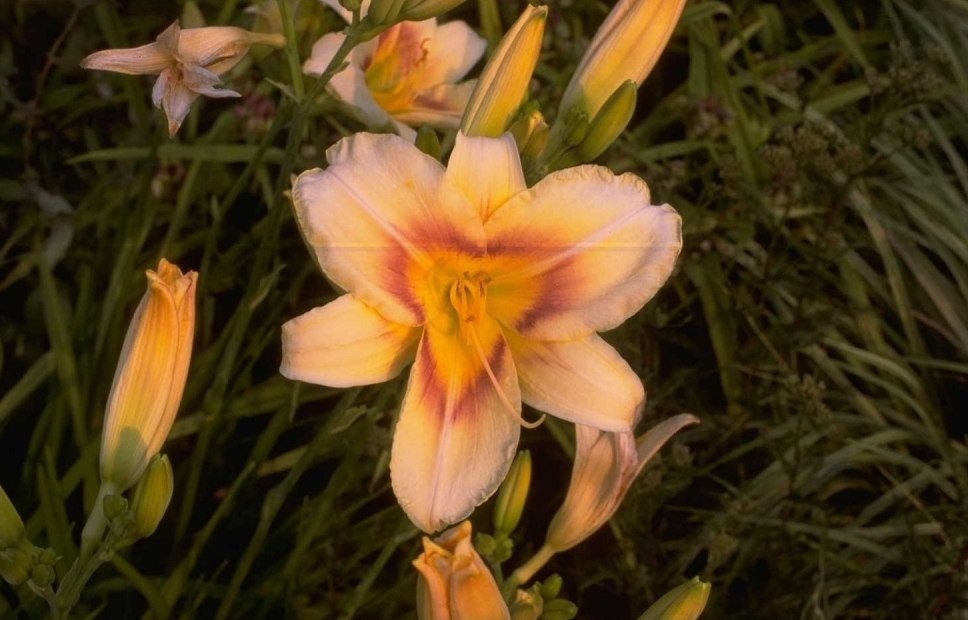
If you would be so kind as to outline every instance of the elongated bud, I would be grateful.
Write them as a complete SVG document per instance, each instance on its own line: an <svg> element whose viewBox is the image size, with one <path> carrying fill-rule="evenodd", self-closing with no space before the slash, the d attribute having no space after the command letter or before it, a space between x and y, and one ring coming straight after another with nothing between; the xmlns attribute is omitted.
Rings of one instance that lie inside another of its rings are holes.
<svg viewBox="0 0 968 620"><path fill-rule="evenodd" d="M523 166L527 168L526 162L534 161L542 152L547 141L549 127L542 114L536 105L529 110L530 104L526 104L522 109L523 113L514 120L508 130L514 138L521 156Z"/></svg>
<svg viewBox="0 0 968 620"><path fill-rule="evenodd" d="M26 532L21 518L18 512L1 486L0 488L0 551L17 546L26 536Z"/></svg>
<svg viewBox="0 0 968 620"><path fill-rule="evenodd" d="M152 456L157 453L168 434L179 406L187 378L194 331L196 272L183 273L176 267L162 258L157 271L147 271L148 289L134 315L125 340L109 398L102 435L100 466L102 486L111 486L117 494L130 487L140 478Z"/></svg>
<svg viewBox="0 0 968 620"><path fill-rule="evenodd" d="M404 4L399 13L401 21L420 21L432 18L440 15L462 4L466 0L405 0Z"/></svg>
<svg viewBox="0 0 968 620"><path fill-rule="evenodd" d="M134 521L130 533L138 538L144 538L150 536L154 532L161 521L168 507L173 494L174 479L173 470L166 455L154 455L145 473L138 482L131 505Z"/></svg>
<svg viewBox="0 0 968 620"><path fill-rule="evenodd" d="M403 20L400 16L400 12L404 4L405 0L373 0L370 5L366 15L366 20L374 26L388 26Z"/></svg>
<svg viewBox="0 0 968 620"><path fill-rule="evenodd" d="M415 142L415 146L422 152L430 156L439 161L442 156L442 148L438 137L433 128L426 124L423 124L418 128Z"/></svg>
<svg viewBox="0 0 968 620"><path fill-rule="evenodd" d="M494 514L495 537L499 540L507 537L517 526L520 520L528 494L530 485L532 468L530 452L526 450L518 453L498 493Z"/></svg>
<svg viewBox="0 0 968 620"><path fill-rule="evenodd" d="M540 52L548 10L546 6L536 7L529 5L503 38L482 72L469 101L461 123L461 132L469 136L498 137L506 131L518 109L527 97L529 84Z"/></svg>
<svg viewBox="0 0 968 620"><path fill-rule="evenodd" d="M627 80L606 101L588 127L588 132L585 138L577 147L577 155L580 162L587 162L594 159L608 148L627 126L634 112L637 98L637 89L634 82Z"/></svg>
<svg viewBox="0 0 968 620"><path fill-rule="evenodd" d="M689 581L684 583L665 594L657 601L641 616L638 620L696 620L705 608L711 588L710 584L701 582L697 576Z"/></svg>
<svg viewBox="0 0 968 620"><path fill-rule="evenodd" d="M571 620L577 615L578 609L576 605L572 602L564 599L556 599L544 602L544 610L542 616L542 620Z"/></svg>

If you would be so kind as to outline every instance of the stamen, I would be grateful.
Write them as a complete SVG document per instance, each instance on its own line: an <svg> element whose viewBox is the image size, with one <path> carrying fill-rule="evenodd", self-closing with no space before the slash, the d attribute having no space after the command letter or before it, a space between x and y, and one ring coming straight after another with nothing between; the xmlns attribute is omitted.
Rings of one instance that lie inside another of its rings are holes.
<svg viewBox="0 0 968 620"><path fill-rule="evenodd" d="M526 421L512 404L500 385L489 364L485 355L479 339L475 330L471 329L472 339L473 344L481 362L491 381L501 401L505 406L509 415L514 419L522 426L529 429L533 429L538 427L544 422L546 415L542 414L540 418L534 422L530 422Z"/></svg>

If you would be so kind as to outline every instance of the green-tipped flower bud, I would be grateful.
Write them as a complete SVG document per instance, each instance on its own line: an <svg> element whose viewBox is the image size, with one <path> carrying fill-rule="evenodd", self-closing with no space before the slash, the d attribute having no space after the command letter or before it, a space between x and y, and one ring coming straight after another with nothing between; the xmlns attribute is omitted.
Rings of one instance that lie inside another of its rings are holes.
<svg viewBox="0 0 968 620"><path fill-rule="evenodd" d="M56 577L56 573L52 566L42 564L36 564L31 567L30 575L30 579L38 588L45 588L53 583Z"/></svg>
<svg viewBox="0 0 968 620"><path fill-rule="evenodd" d="M23 522L16 509L3 489L0 486L0 575L4 580L13 585L17 585L26 582L30 577L32 563L31 559L36 550L27 538Z"/></svg>
<svg viewBox="0 0 968 620"><path fill-rule="evenodd" d="M547 141L549 127L538 107L529 103L522 108L522 112L508 129L514 138L523 162L535 160L543 150Z"/></svg>
<svg viewBox="0 0 968 620"><path fill-rule="evenodd" d="M415 142L415 146L422 152L440 161L442 156L442 148L438 137L433 128L427 124L423 124L418 128Z"/></svg>
<svg viewBox="0 0 968 620"><path fill-rule="evenodd" d="M544 602L544 610L542 616L542 620L571 620L577 615L578 607L570 601L563 599L555 599Z"/></svg>
<svg viewBox="0 0 968 620"><path fill-rule="evenodd" d="M372 0L365 19L374 26L388 26L403 20L399 16L405 0Z"/></svg>
<svg viewBox="0 0 968 620"><path fill-rule="evenodd" d="M132 501L131 508L134 518L131 534L139 538L150 536L156 529L167 509L172 497L174 480L172 468L166 455L154 455L145 473L139 481Z"/></svg>
<svg viewBox="0 0 968 620"><path fill-rule="evenodd" d="M466 136L499 137L505 132L520 107L527 97L529 84L539 57L548 10L546 6L536 7L529 5L503 38L482 72L465 110L460 129Z"/></svg>
<svg viewBox="0 0 968 620"><path fill-rule="evenodd" d="M521 517L527 497L530 485L532 468L530 452L526 450L518 453L498 493L494 514L495 537L499 540L506 538L517 526Z"/></svg>
<svg viewBox="0 0 968 620"><path fill-rule="evenodd" d="M442 14L450 10L463 3L466 0L405 0L399 14L400 21L420 21L432 18Z"/></svg>
<svg viewBox="0 0 968 620"><path fill-rule="evenodd" d="M635 109L637 97L637 89L634 81L628 80L621 85L606 101L590 124L587 135L577 148L577 154L581 162L587 162L592 160L602 153L618 137L628 124L631 119Z"/></svg>
<svg viewBox="0 0 968 620"><path fill-rule="evenodd" d="M701 582L697 576L689 581L682 584L664 595L657 601L641 616L638 620L695 620L703 611L707 602L711 587L709 583Z"/></svg>

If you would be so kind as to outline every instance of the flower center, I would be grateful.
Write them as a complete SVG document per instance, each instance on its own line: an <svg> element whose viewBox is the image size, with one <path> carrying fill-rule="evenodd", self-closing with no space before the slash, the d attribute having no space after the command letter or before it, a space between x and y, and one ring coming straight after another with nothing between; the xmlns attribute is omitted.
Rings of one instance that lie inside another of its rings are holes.
<svg viewBox="0 0 968 620"><path fill-rule="evenodd" d="M457 314L462 337L467 344L472 344L476 336L476 329L486 309L486 301L487 285L490 279L487 275L479 272L475 274L464 272L452 285L450 291L450 301Z"/></svg>

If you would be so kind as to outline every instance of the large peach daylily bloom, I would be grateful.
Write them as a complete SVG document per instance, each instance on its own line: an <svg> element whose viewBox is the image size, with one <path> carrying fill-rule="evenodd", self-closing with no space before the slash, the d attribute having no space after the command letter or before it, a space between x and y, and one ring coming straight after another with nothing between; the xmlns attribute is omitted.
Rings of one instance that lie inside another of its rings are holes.
<svg viewBox="0 0 968 620"><path fill-rule="evenodd" d="M609 431L628 432L645 398L641 382L621 356L595 333L616 327L643 306L669 277L681 246L680 219L672 207L652 205L647 184L631 174L616 176L603 167L585 166L559 171L527 189L513 137L478 138L459 135L447 169L406 141L391 135L358 134L342 140L327 151L328 169L307 171L296 179L292 194L299 226L326 276L348 293L283 325L283 374L290 378L337 387L385 382L414 362L391 449L391 480L399 502L414 523L429 533L462 519L496 490L512 462L519 436L522 402L567 420Z"/></svg>
<svg viewBox="0 0 968 620"><path fill-rule="evenodd" d="M418 22L406 21L392 26L375 38L355 47L348 56L348 67L331 78L329 90L363 122L373 127L393 126L400 135L413 142L416 135L414 127L424 123L442 129L456 129L475 85L474 80L458 83L480 59L486 47L486 41L478 35L463 21L455 21L440 25L433 18ZM312 75L321 75L345 39L344 33L328 33L314 44L311 57L303 64L303 72Z"/></svg>

